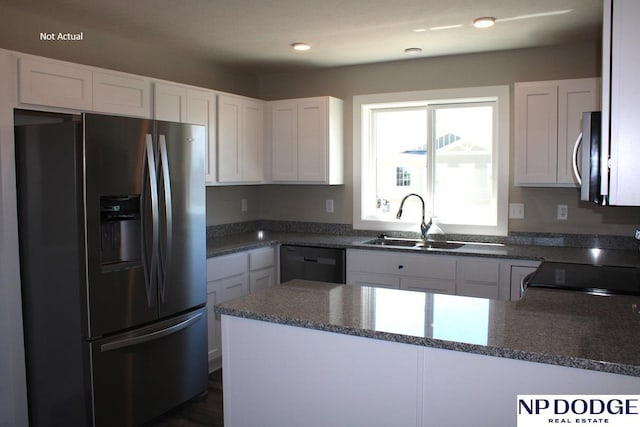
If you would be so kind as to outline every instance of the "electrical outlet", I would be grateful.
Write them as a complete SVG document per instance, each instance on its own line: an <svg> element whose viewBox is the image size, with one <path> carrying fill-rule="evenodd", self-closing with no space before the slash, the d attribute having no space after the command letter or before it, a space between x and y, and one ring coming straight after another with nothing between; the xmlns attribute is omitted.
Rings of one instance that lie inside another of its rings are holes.
<svg viewBox="0 0 640 427"><path fill-rule="evenodd" d="M334 211L334 201L331 199L327 199L326 202L326 212L329 213L333 213Z"/></svg>
<svg viewBox="0 0 640 427"><path fill-rule="evenodd" d="M242 212L246 212L248 209L248 203L247 199L242 199L241 202L241 210Z"/></svg>
<svg viewBox="0 0 640 427"><path fill-rule="evenodd" d="M557 205L557 219L560 220L567 220L568 218L568 206L566 205Z"/></svg>
<svg viewBox="0 0 640 427"><path fill-rule="evenodd" d="M524 219L524 204L522 203L510 203L509 206L509 218L512 219Z"/></svg>

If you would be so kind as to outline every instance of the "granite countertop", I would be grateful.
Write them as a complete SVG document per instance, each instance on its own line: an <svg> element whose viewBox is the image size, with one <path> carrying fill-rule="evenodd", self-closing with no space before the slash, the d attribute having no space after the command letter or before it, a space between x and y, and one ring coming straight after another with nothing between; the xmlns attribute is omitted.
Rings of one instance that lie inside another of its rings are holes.
<svg viewBox="0 0 640 427"><path fill-rule="evenodd" d="M216 306L216 313L300 327L416 345L585 369L632 376L640 376L640 297L622 296L603 297L576 292L546 289L528 289L520 301L505 301L390 289L342 285L300 280L295 280Z"/></svg>
<svg viewBox="0 0 640 427"><path fill-rule="evenodd" d="M425 250L406 248L390 248L362 244L376 236L348 235L338 235L314 233L256 231L258 232L245 232L207 239L207 256L212 257L260 247L278 244L340 248L347 248L410 253L445 254L463 256L481 256L542 261L543 260L572 263L585 263L599 265L640 266L640 250L595 249L568 247L562 246L560 241L557 245L549 245L547 241L542 245L536 245L534 240L527 244L518 244L506 243L501 245L468 244L456 249L433 249Z"/></svg>

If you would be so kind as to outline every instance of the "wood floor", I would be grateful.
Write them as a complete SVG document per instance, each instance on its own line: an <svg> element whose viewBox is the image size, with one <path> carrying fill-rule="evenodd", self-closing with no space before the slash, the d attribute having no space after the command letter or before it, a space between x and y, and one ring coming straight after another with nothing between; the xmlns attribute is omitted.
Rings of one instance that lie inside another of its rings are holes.
<svg viewBox="0 0 640 427"><path fill-rule="evenodd" d="M206 398L200 401L195 400L187 403L173 410L162 417L152 422L145 425L145 427L201 427L206 426L223 427L223 405L222 382L222 370L217 370L209 375L209 386Z"/></svg>

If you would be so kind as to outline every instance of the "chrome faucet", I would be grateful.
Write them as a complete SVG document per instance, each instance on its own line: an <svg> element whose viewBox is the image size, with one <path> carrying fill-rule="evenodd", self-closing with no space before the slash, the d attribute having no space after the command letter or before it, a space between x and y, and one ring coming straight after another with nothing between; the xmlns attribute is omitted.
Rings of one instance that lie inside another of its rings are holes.
<svg viewBox="0 0 640 427"><path fill-rule="evenodd" d="M423 198L419 195L415 193L410 193L403 198L396 216L397 220L401 218L403 211L403 206L406 200L411 196L415 196L419 198L422 204L422 216L420 228L421 230L421 237L423 240L427 240L427 236L428 232L432 225L432 219L430 218L428 223L425 223L425 203Z"/></svg>

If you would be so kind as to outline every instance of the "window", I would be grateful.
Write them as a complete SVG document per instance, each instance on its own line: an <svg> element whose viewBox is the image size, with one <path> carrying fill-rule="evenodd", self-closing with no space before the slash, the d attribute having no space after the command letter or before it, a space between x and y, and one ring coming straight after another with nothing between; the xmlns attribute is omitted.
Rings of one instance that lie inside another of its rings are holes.
<svg viewBox="0 0 640 427"><path fill-rule="evenodd" d="M401 221L394 217L402 198L410 193L420 194L425 200L428 213L445 233L507 235L507 216L509 123L508 86L358 96L354 97L354 226L361 229L417 231L421 216L421 205L417 198L408 198Z"/></svg>

